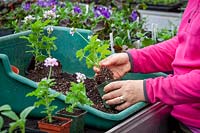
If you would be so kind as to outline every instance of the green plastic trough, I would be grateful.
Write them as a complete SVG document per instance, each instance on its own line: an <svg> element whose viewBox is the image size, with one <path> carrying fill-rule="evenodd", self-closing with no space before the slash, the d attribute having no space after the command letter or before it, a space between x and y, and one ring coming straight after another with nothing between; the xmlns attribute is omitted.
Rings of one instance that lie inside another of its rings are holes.
<svg viewBox="0 0 200 133"><path fill-rule="evenodd" d="M7 104L11 105L13 110L18 113L28 106L32 105L37 98L31 97L26 97L25 95L30 92L37 87L36 82L30 80L25 77L25 71L32 56L25 52L28 48L26 47L27 41L18 37L23 35L27 35L31 32L29 31L16 34L0 37L0 85L0 105ZM85 74L89 77L93 77L94 74L92 70L88 70L84 62L80 62L75 56L76 50L83 48L86 44L84 40L76 34L72 37L69 33L69 28L58 27L54 27L53 35L57 37L57 39L55 42L58 48L52 55L56 58L62 63L63 71L69 72L71 73L80 72ZM124 110L117 114L111 114L100 111L92 107L88 106L80 106L80 108L87 110L87 113L84 120L85 120L86 125L99 129L107 129L111 128L139 110L146 106L147 104L143 102L140 102ZM129 79L141 79L160 76L165 76L165 74L159 73L154 74L129 74L124 78ZM53 104L58 106L58 110L66 106L64 102L65 97L64 95L60 95ZM44 117L44 115L40 113L43 108L38 108L34 110L29 114L33 117ZM12 73L10 66L11 64L17 66L20 70L19 76L13 72ZM78 29L82 35L86 37L91 34L91 31ZM51 90L53 94L56 91Z"/></svg>

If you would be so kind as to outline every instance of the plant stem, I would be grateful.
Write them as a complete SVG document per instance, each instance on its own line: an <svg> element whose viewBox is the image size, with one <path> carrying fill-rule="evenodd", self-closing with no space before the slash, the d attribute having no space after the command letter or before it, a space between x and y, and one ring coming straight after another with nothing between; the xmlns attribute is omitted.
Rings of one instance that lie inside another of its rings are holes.
<svg viewBox="0 0 200 133"><path fill-rule="evenodd" d="M99 67L99 64L98 63L93 61L89 58L85 56L83 57L85 58L92 62L93 63L95 63L93 64Z"/></svg>
<svg viewBox="0 0 200 133"><path fill-rule="evenodd" d="M44 99L46 99L46 105L47 113L46 111L47 115L48 121L50 123L52 123L52 117L50 109L50 103L49 105L47 98L48 100L48 96Z"/></svg>
<svg viewBox="0 0 200 133"><path fill-rule="evenodd" d="M25 133L25 125L23 125L21 131L23 133Z"/></svg>
<svg viewBox="0 0 200 133"><path fill-rule="evenodd" d="M86 39L85 40L85 36L84 38L83 35L76 31L77 34L84 40L88 43L90 42Z"/></svg>
<svg viewBox="0 0 200 133"><path fill-rule="evenodd" d="M52 71L52 66L50 66L49 75L48 74L48 79L50 79Z"/></svg>

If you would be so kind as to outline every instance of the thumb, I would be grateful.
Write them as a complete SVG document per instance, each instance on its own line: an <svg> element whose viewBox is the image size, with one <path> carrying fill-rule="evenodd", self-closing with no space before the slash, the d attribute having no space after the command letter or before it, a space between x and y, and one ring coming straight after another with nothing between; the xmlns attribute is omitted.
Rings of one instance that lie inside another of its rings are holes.
<svg viewBox="0 0 200 133"><path fill-rule="evenodd" d="M109 66L115 63L116 61L115 56L111 55L110 56L106 58L99 62L99 65L102 66Z"/></svg>

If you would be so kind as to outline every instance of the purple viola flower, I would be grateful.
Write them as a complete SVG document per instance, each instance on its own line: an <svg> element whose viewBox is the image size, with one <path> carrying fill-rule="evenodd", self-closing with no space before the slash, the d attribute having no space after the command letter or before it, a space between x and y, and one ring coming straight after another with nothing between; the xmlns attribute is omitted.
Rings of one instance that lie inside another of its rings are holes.
<svg viewBox="0 0 200 133"><path fill-rule="evenodd" d="M101 6L98 6L94 7L94 13L95 17L103 16L108 19L109 17L110 19L111 14L110 10L108 8Z"/></svg>
<svg viewBox="0 0 200 133"><path fill-rule="evenodd" d="M101 16L101 13L98 7L94 7L94 13L95 17L97 17Z"/></svg>
<svg viewBox="0 0 200 133"><path fill-rule="evenodd" d="M105 18L109 19L111 15L110 11L109 10L109 9L104 7L103 9L102 7L101 13Z"/></svg>
<svg viewBox="0 0 200 133"><path fill-rule="evenodd" d="M57 4L57 0L49 0L48 2L49 6L53 6Z"/></svg>
<svg viewBox="0 0 200 133"><path fill-rule="evenodd" d="M26 11L30 10L31 4L30 2L26 2L26 3L22 5L23 9Z"/></svg>
<svg viewBox="0 0 200 133"><path fill-rule="evenodd" d="M137 20L138 14L136 10L133 10L130 17L131 17L131 18L133 22Z"/></svg>
<svg viewBox="0 0 200 133"><path fill-rule="evenodd" d="M45 2L42 0L38 0L37 3L38 6L45 7Z"/></svg>
<svg viewBox="0 0 200 133"><path fill-rule="evenodd" d="M56 5L57 1L55 0L38 0L37 3L38 6L44 7L48 7Z"/></svg>
<svg viewBox="0 0 200 133"><path fill-rule="evenodd" d="M73 11L75 12L73 13L81 14L81 12L82 12L80 7L78 6L74 6Z"/></svg>

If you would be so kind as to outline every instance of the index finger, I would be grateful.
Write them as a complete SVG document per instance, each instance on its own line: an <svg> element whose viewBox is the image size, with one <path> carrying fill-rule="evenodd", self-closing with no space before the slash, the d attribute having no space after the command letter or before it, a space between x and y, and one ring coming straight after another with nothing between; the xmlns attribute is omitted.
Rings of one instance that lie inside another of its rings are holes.
<svg viewBox="0 0 200 133"><path fill-rule="evenodd" d="M106 93L117 89L121 88L122 84L123 81L115 81L110 83L104 87L104 92Z"/></svg>

